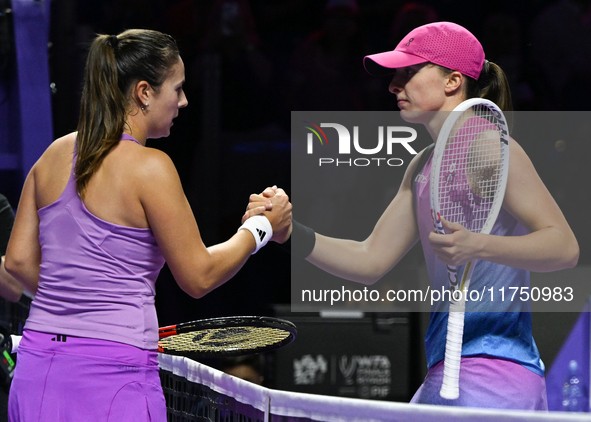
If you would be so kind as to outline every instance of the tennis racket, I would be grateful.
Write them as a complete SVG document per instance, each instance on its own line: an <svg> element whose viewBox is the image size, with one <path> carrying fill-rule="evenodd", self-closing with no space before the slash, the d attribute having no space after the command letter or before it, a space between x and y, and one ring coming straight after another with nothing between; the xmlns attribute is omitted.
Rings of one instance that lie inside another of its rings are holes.
<svg viewBox="0 0 591 422"><path fill-rule="evenodd" d="M456 107L446 119L438 137L433 154L430 189L431 211L436 232L444 234L441 217L451 222L460 224L472 232L488 234L492 229L502 205L508 176L509 160L509 133L505 118L501 110L492 102L484 99L469 99ZM460 280L455 266L447 266L451 297L449 309L443 379L440 396L447 399L457 399L459 395L459 379L464 323L465 300L476 261L467 262Z"/></svg>
<svg viewBox="0 0 591 422"><path fill-rule="evenodd" d="M297 336L297 330L295 325L289 321L272 317L252 316L240 316L236 317L224 317L198 320L160 328L159 335L158 352L199 358L246 355L269 351L286 345L292 342Z"/></svg>

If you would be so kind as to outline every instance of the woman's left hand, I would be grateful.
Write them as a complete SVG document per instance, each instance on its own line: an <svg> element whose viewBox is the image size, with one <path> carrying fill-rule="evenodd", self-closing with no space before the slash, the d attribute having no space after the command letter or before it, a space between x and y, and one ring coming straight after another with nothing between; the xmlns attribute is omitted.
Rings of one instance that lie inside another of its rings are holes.
<svg viewBox="0 0 591 422"><path fill-rule="evenodd" d="M482 235L471 232L460 224L450 222L442 218L442 224L447 234L440 234L434 231L429 234L429 243L439 260L448 265L457 266L462 265L476 258L480 248L478 238Z"/></svg>

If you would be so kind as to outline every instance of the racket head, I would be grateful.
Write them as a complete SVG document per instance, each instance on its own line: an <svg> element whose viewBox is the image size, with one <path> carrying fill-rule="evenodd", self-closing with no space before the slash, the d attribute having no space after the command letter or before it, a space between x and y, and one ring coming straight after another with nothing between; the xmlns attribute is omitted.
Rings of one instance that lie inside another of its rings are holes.
<svg viewBox="0 0 591 422"><path fill-rule="evenodd" d="M434 225L439 232L443 233L440 216L453 223L458 223L473 232L489 234L501 209L508 177L509 165L509 132L505 117L500 109L491 101L477 98L464 101L454 109L446 119L439 134L433 154L431 173L430 196L432 214Z"/></svg>
<svg viewBox="0 0 591 422"><path fill-rule="evenodd" d="M167 327L159 328L159 335L158 352L197 358L237 356L267 352L284 346L294 341L297 335L297 328L292 322L282 319L272 317L252 316L239 316L235 317L222 317L198 320Z"/></svg>

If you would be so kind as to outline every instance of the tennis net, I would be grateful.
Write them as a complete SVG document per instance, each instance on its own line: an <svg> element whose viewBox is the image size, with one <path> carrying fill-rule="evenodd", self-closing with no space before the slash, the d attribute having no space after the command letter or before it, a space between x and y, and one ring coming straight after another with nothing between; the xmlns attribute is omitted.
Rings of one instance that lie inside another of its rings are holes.
<svg viewBox="0 0 591 422"><path fill-rule="evenodd" d="M562 422L589 421L589 414L574 414L555 412L512 411L412 404L337 397L275 390L256 385L231 376L212 368L184 357L160 354L159 358L162 382L167 404L168 422L193 422L197 421L228 422L418 422L436 421L441 422L465 422L477 420L481 422L495 422L499 420L506 422Z"/></svg>

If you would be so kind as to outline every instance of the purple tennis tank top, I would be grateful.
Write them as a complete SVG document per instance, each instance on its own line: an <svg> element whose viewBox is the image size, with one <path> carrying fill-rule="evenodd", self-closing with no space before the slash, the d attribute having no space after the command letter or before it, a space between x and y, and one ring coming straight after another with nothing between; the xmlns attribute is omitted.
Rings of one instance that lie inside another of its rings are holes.
<svg viewBox="0 0 591 422"><path fill-rule="evenodd" d="M151 230L121 226L99 219L88 211L77 193L73 165L70 178L64 191L57 201L39 210L39 238L42 254L38 289L24 329L44 332L114 341L149 350L157 349L158 325L154 301L156 279L164 263L164 259ZM124 133L122 140L136 140Z"/></svg>

